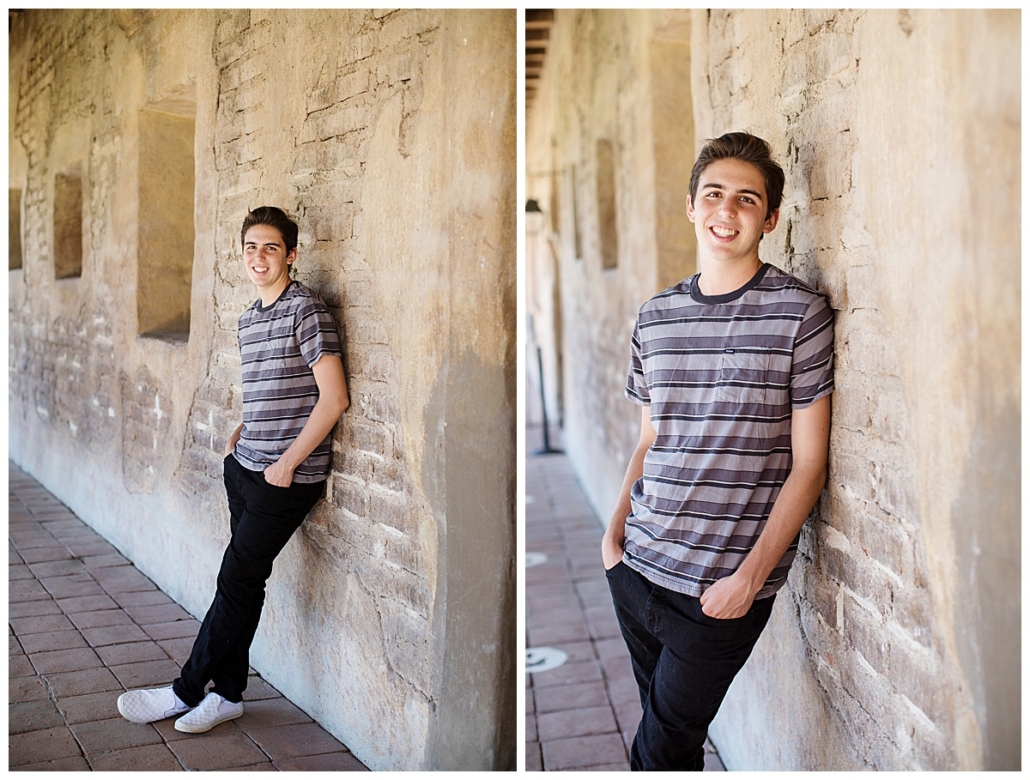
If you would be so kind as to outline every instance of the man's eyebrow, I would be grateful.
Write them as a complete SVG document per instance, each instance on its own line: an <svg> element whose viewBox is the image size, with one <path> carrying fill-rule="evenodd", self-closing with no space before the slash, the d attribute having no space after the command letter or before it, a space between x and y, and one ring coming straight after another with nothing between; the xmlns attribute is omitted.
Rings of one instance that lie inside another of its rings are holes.
<svg viewBox="0 0 1030 780"><path fill-rule="evenodd" d="M714 182L703 184L702 190L709 189L714 189L723 190L727 189L724 185ZM744 194L748 194L756 197L760 199L764 199L761 193L748 189L742 189L737 192Z"/></svg>

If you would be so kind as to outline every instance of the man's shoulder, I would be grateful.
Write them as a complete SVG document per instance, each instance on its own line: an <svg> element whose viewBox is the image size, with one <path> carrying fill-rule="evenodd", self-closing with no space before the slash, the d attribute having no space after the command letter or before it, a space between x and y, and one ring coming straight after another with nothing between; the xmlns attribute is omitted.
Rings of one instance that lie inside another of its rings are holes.
<svg viewBox="0 0 1030 780"><path fill-rule="evenodd" d="M307 312L315 310L327 310L325 302L318 293L300 282L294 280L281 301L291 309Z"/></svg>

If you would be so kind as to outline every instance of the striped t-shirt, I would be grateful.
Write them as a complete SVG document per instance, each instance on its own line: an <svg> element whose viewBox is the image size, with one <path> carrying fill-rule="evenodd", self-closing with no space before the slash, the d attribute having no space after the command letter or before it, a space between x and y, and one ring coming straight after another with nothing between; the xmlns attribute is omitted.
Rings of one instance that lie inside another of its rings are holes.
<svg viewBox="0 0 1030 780"><path fill-rule="evenodd" d="M332 316L320 298L313 291L293 280L278 299L268 307L262 307L260 298L240 316L238 336L242 364L243 416L244 427L234 453L241 466L260 473L278 460L304 427L319 397L318 388L311 368L323 354L341 355L340 342ZM330 433L294 472L293 482L312 483L325 480L329 474L331 451Z"/></svg>
<svg viewBox="0 0 1030 780"><path fill-rule="evenodd" d="M624 561L653 582L671 590L699 597L713 582L735 572L756 542L791 467L791 409L804 407L833 391L833 314L824 297L799 280L766 263L743 288L721 296L703 296L693 276L657 295L641 307L632 338L632 353L626 396L648 407L657 437L645 456L643 474L631 490L632 512L627 519ZM798 546L795 539L756 597L772 596L785 581Z"/></svg>

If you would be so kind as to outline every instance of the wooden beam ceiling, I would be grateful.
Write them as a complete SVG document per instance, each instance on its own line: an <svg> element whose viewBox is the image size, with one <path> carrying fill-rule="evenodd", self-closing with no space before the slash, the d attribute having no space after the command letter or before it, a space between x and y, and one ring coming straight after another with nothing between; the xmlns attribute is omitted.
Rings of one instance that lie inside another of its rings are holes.
<svg viewBox="0 0 1030 780"><path fill-rule="evenodd" d="M550 31L554 21L554 11L550 9L527 9L525 27L525 52L524 56L525 72L525 101L527 113L532 107L542 73L550 39Z"/></svg>

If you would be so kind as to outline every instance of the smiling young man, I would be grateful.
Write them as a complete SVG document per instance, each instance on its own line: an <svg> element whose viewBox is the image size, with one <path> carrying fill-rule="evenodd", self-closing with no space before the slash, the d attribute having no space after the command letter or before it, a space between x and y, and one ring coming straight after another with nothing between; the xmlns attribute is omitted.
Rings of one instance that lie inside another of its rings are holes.
<svg viewBox="0 0 1030 780"><path fill-rule="evenodd" d="M706 733L733 679L748 658L770 615L776 592L785 583L800 531L826 480L833 369L833 316L825 298L802 282L759 259L759 241L777 225L784 178L765 141L745 133L731 133L707 142L693 168L686 211L697 236L699 273L656 295L640 309L633 335L626 397L642 406L640 437L602 543L602 559L640 692L643 714L632 748L631 765L634 770L703 770Z"/></svg>
<svg viewBox="0 0 1030 780"><path fill-rule="evenodd" d="M231 537L219 570L216 593L180 677L170 687L125 692L117 701L120 714L132 722L149 722L179 715L175 729L197 734L243 714L242 696L247 684L249 652L260 618L267 582L275 559L323 493L330 466L332 428L349 404L337 328L327 308L314 292L290 278L290 268L297 258L298 226L276 207L259 207L246 216L241 233L245 270L260 296L240 317L238 335L242 367L243 419L225 446L224 479L230 513ZM205 696L208 681L215 683Z"/></svg>

